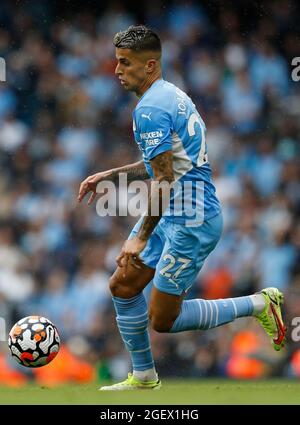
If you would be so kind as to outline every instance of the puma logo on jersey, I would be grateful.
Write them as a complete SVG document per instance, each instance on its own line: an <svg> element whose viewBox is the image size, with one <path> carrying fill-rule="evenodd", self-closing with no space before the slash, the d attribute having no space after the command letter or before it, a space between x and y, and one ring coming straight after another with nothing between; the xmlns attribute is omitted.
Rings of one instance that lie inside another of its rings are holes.
<svg viewBox="0 0 300 425"><path fill-rule="evenodd" d="M150 122L151 120L150 116L152 113L151 111L148 115L143 113L142 112L141 117L148 119Z"/></svg>

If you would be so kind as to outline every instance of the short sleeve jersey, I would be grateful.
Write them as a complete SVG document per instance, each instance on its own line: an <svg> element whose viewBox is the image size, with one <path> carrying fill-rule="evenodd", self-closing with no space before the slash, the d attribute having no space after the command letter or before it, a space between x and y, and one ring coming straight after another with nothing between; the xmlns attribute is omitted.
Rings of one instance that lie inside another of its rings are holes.
<svg viewBox="0 0 300 425"><path fill-rule="evenodd" d="M191 98L179 88L163 79L155 81L140 99L133 113L133 128L135 140L142 153L144 163L149 174L153 179L153 172L151 166L151 160L163 152L172 151L173 159L173 170L176 183L182 188L182 193L176 191L169 205L174 205L174 199L180 197L182 214L176 209L172 208L164 213L164 218L180 223L184 223L187 217L192 217L193 212L202 210L203 219L208 219L216 215L222 210L216 195L211 176L211 168L209 164L205 136L206 127ZM184 207L184 203L189 206L189 213Z"/></svg>

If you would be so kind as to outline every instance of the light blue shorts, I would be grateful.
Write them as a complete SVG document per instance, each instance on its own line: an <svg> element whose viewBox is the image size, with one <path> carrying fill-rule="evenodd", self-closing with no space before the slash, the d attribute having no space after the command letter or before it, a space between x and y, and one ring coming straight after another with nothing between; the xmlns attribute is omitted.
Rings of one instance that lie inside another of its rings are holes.
<svg viewBox="0 0 300 425"><path fill-rule="evenodd" d="M202 225L197 227L187 227L162 218L161 219L147 242L146 246L140 255L141 260L148 266L156 270L153 280L154 286L159 290L166 293L176 295L180 295L188 290L193 284L207 257L217 244L221 236L223 225L222 213L208 220L204 221ZM129 235L128 240L137 234L143 220L143 216L136 224Z"/></svg>

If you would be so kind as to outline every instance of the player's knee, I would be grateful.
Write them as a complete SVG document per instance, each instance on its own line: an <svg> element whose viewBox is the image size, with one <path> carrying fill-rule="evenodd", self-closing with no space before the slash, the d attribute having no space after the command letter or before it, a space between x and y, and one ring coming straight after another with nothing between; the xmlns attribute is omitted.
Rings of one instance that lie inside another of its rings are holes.
<svg viewBox="0 0 300 425"><path fill-rule="evenodd" d="M111 294L115 297L126 298L126 299L131 298L137 295L137 292L134 286L129 282L125 282L117 277L113 275L110 279L109 282L109 286Z"/></svg>

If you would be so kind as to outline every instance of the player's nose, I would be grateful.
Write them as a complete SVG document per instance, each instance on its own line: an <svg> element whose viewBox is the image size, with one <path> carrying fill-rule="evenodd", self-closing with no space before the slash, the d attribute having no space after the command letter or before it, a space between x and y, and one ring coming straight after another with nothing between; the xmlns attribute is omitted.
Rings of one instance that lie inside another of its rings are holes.
<svg viewBox="0 0 300 425"><path fill-rule="evenodd" d="M115 74L117 75L121 75L121 73L120 68L118 63L115 69Z"/></svg>

